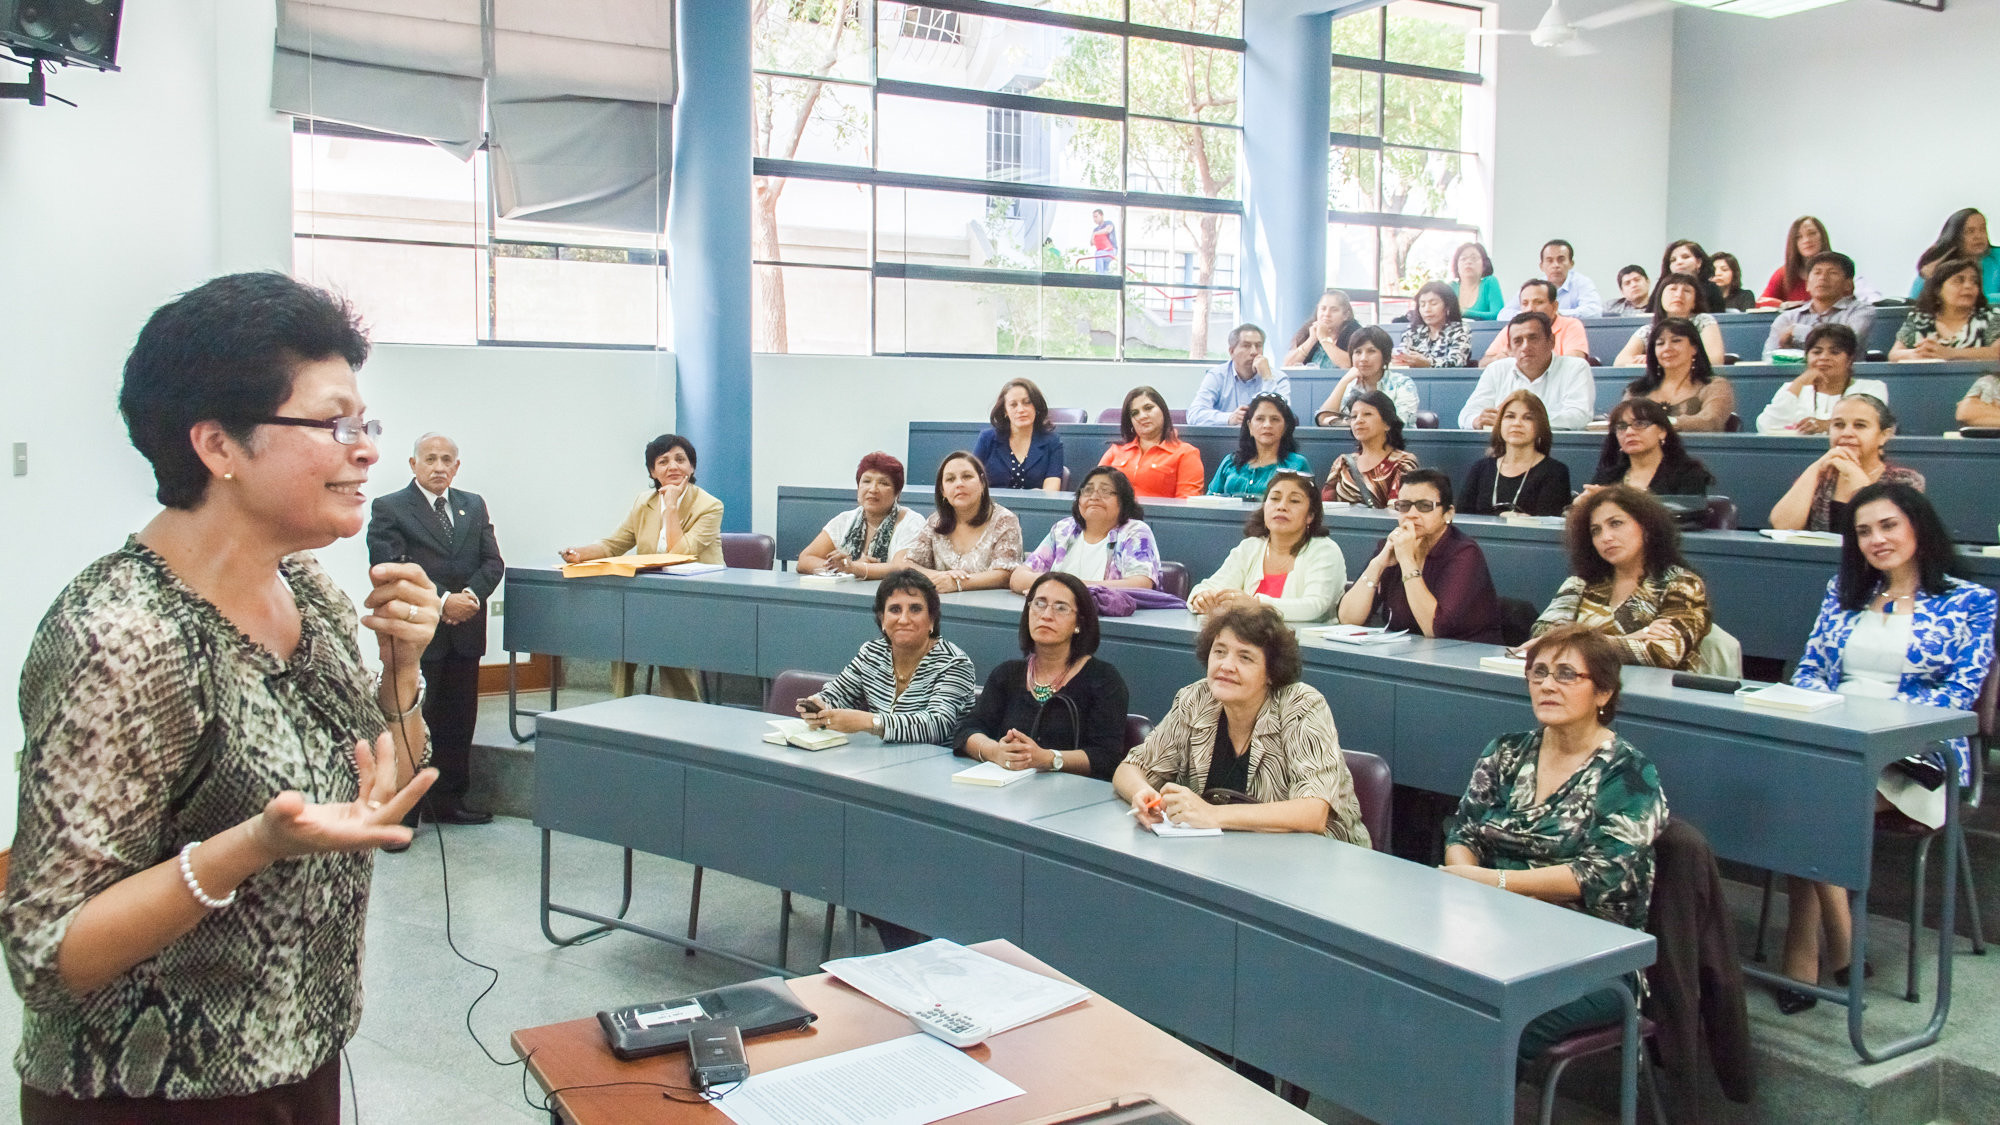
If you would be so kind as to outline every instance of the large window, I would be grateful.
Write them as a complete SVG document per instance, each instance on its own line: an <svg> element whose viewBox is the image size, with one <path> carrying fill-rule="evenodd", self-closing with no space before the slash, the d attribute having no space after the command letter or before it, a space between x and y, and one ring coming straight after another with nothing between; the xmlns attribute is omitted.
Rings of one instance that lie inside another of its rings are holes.
<svg viewBox="0 0 2000 1125"><path fill-rule="evenodd" d="M1481 8L1436 0L1399 0L1334 22L1331 82L1331 154L1329 176L1328 284L1346 289L1367 315L1386 320L1407 310L1414 292L1429 280L1450 280L1450 256L1458 244L1479 239L1490 218L1483 150L1488 114L1482 68Z"/></svg>
<svg viewBox="0 0 2000 1125"><path fill-rule="evenodd" d="M753 0L755 162L753 225L755 348L767 352L1162 358L1216 357L1239 314L1241 0L944 0L922 5L885 0Z"/></svg>
<svg viewBox="0 0 2000 1125"><path fill-rule="evenodd" d="M493 206L487 154L483 148L465 160L428 142L299 120L293 136L294 269L299 277L342 293L356 305L377 342L446 344L504 342L665 347L670 342L664 237L498 218Z"/></svg>

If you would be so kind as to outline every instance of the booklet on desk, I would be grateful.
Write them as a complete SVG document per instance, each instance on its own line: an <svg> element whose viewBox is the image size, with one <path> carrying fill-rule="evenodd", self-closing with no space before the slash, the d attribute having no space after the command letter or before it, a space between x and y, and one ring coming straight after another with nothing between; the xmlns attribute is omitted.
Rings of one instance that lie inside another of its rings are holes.
<svg viewBox="0 0 2000 1125"><path fill-rule="evenodd" d="M1199 828L1175 823L1163 815L1159 821L1147 824L1146 827L1156 836L1166 838L1221 836L1224 830L1218 828Z"/></svg>
<svg viewBox="0 0 2000 1125"><path fill-rule="evenodd" d="M1408 639L1408 634L1404 632L1391 632L1385 627L1370 627L1340 624L1323 627L1312 630L1324 641L1356 646L1382 644Z"/></svg>
<svg viewBox="0 0 2000 1125"><path fill-rule="evenodd" d="M1524 658L1496 654L1482 657L1478 665L1483 669L1515 676L1525 675L1527 665Z"/></svg>
<svg viewBox="0 0 2000 1125"><path fill-rule="evenodd" d="M692 576L720 572L727 569L726 565L694 561L690 561L663 567L663 573L679 576Z"/></svg>
<svg viewBox="0 0 2000 1125"><path fill-rule="evenodd" d="M880 955L844 958L823 963L820 968L877 1001L907 1015L921 1008L940 1007L961 1013L996 1035L1086 1001L1092 993L1081 987L1015 966L941 938L928 942Z"/></svg>
<svg viewBox="0 0 2000 1125"><path fill-rule="evenodd" d="M1745 703L1758 706L1799 711L1816 711L1843 703L1845 698L1839 694L1798 688L1787 684L1775 683L1769 685L1747 686L1737 691L1735 696Z"/></svg>
<svg viewBox="0 0 2000 1125"><path fill-rule="evenodd" d="M952 774L952 782L987 787L1005 787L1034 776L1038 771L1033 769L1011 770L989 760Z"/></svg>
<svg viewBox="0 0 2000 1125"><path fill-rule="evenodd" d="M788 745L805 750L816 751L846 745L848 740L844 734L831 730L812 730L803 719L777 719L767 722L773 729L763 736L763 741L775 745Z"/></svg>

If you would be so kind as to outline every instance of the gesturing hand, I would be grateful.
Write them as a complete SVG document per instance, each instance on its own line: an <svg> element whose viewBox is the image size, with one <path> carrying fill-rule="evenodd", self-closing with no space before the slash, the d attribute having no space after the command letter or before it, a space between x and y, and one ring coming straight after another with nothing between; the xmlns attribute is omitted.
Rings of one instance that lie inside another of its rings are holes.
<svg viewBox="0 0 2000 1125"><path fill-rule="evenodd" d="M412 831L400 823L439 775L434 767L417 772L407 785L397 788L396 750L391 736L385 732L371 749L367 741L357 741L354 754L359 780L358 797L350 802L309 804L297 790L285 790L272 798L252 826L252 835L274 859L321 853L356 851L410 842Z"/></svg>

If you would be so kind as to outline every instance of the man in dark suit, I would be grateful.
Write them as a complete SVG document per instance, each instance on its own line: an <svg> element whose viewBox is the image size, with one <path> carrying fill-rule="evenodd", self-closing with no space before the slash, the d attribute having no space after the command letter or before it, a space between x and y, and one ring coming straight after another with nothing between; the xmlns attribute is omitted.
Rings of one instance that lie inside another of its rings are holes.
<svg viewBox="0 0 2000 1125"><path fill-rule="evenodd" d="M504 565L484 501L477 495L450 488L461 465L457 444L441 434L427 433L418 439L410 465L415 480L403 490L374 500L367 537L371 565L403 557L421 566L444 598L441 623L421 662L427 689L423 706L432 741L432 762L441 773L427 798L425 816L446 824L469 825L491 822L491 813L471 810L464 803L469 782L468 759L477 715L479 664L487 644L485 603L504 575Z"/></svg>

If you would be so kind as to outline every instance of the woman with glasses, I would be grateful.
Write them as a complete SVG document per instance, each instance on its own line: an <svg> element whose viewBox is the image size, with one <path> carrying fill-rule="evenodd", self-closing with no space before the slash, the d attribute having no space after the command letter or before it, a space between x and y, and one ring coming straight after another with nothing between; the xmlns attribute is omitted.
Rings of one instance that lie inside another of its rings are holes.
<svg viewBox="0 0 2000 1125"><path fill-rule="evenodd" d="M370 349L351 309L336 297L273 272L219 277L175 299L147 320L126 363L119 403L133 444L152 465L162 509L119 549L88 565L56 598L34 635L18 688L25 738L3 931L8 965L21 1000L20 1121L278 1121L338 1125L341 1051L361 1020L362 942L375 849L411 840L401 821L433 782L418 665L440 619L441 599L419 566L396 562L370 567L364 615L311 553L363 531L380 424L367 420L356 376ZM384 676L364 670L356 630L372 631Z"/></svg>
<svg viewBox="0 0 2000 1125"><path fill-rule="evenodd" d="M1624 663L1688 670L1695 666L1700 645L1712 624L1704 582L1686 563L1680 552L1680 537L1672 515L1651 494L1629 486L1617 485L1589 491L1571 507L1564 536L1572 572L1531 629L1535 637L1567 625L1584 625L1599 630L1614 642Z"/></svg>
<svg viewBox="0 0 2000 1125"><path fill-rule="evenodd" d="M1087 586L1072 574L1051 571L1036 578L1027 591L1019 629L1019 643L1024 659L1007 661L992 669L983 691L957 731L953 744L959 754L1014 770L1076 773L1108 781L1124 756L1128 689L1115 667L1095 657L1099 641L1099 614Z"/></svg>
<svg viewBox="0 0 2000 1125"><path fill-rule="evenodd" d="M1403 474L1418 467L1417 458L1406 450L1403 435L1404 423L1390 397L1379 390L1358 397L1348 411L1348 425L1357 449L1335 460L1322 492L1324 501L1384 509L1395 494Z"/></svg>
<svg viewBox="0 0 2000 1125"><path fill-rule="evenodd" d="M1180 690L1167 714L1144 742L1129 753L1115 771L1112 785L1144 824L1167 818L1179 825L1250 831L1319 833L1363 847L1371 845L1329 709L1321 693L1300 681L1301 663L1294 631L1269 607L1235 603L1208 618L1196 641L1195 654L1207 670L1204 678Z"/></svg>
<svg viewBox="0 0 2000 1125"><path fill-rule="evenodd" d="M1592 487L1620 484L1661 495L1684 496L1707 495L1714 478L1700 461L1688 455L1664 407L1648 398L1627 398L1616 405L1609 414L1609 425Z"/></svg>
<svg viewBox="0 0 2000 1125"><path fill-rule="evenodd" d="M893 566L914 568L945 592L1004 588L1022 556L1023 538L1018 516L992 500L984 465L976 455L962 450L948 454L940 464L934 484L934 511L912 545L894 555Z"/></svg>
<svg viewBox="0 0 2000 1125"><path fill-rule="evenodd" d="M1397 527L1377 546L1373 558L1338 604L1341 623L1361 626L1381 611L1390 630L1439 638L1501 644L1501 623L1498 598L1479 544L1452 525L1453 499L1450 477L1438 470L1418 469L1404 475L1396 500L1391 505L1398 515Z"/></svg>
<svg viewBox="0 0 2000 1125"><path fill-rule="evenodd" d="M1533 391L1521 388L1500 401L1489 438L1487 454L1469 468L1459 503L1460 510L1474 515L1496 515L1511 511L1540 516L1560 515L1573 498L1567 465L1551 456L1552 432L1547 408Z"/></svg>
<svg viewBox="0 0 2000 1125"><path fill-rule="evenodd" d="M1996 595L1988 588L1953 577L1958 549L1925 496L1906 484L1886 481L1868 485L1854 495L1853 519L1842 529L1842 555L1793 678L1793 686L1863 698L1892 699L1962 711L1974 707L1993 659ZM1843 986L1849 982L1851 919L1846 889L1791 877L1789 884L1791 906L1784 955L1786 976L1816 985L1824 968ZM1884 816L1910 819L1934 830L1945 823L1947 795L1943 770L1956 770L1961 786L1972 784L1970 747L1963 737L1936 752L1893 764L1879 777L1876 807ZM1776 1004L1787 1015L1815 1006L1815 997L1797 990L1779 989Z"/></svg>
<svg viewBox="0 0 2000 1125"><path fill-rule="evenodd" d="M646 445L644 460L651 485L636 497L622 523L612 534L596 542L560 550L562 560L573 563L618 556L636 550L640 554L664 553L692 555L697 562L723 564L720 535L724 503L696 485L697 452L689 439L675 434L661 434ZM698 700L702 697L695 669L660 667L658 693L673 698ZM613 663L614 692L619 695L629 695L636 667L626 662Z"/></svg>
<svg viewBox="0 0 2000 1125"><path fill-rule="evenodd" d="M1283 470L1274 476L1261 504L1245 524L1245 538L1229 554L1215 573L1193 588L1188 607L1196 613L1212 613L1239 602L1271 606L1287 622L1323 623L1346 582L1345 560L1338 546L1327 534L1322 500L1311 477Z"/></svg>
<svg viewBox="0 0 2000 1125"><path fill-rule="evenodd" d="M1208 485L1207 494L1252 499L1261 498L1274 474L1279 471L1310 473L1310 465L1299 452L1295 433L1299 422L1286 397L1276 393L1264 393L1256 396L1249 405L1240 429L1238 449L1225 457Z"/></svg>
<svg viewBox="0 0 2000 1125"><path fill-rule="evenodd" d="M1840 400L1833 408L1827 426L1828 450L1804 469L1771 511L1770 527L1841 533L1851 518L1851 501L1859 491L1878 481L1899 483L1921 492L1927 484L1921 472L1888 462L1883 451L1896 430L1897 420L1890 408L1877 397L1855 393Z"/></svg>
<svg viewBox="0 0 2000 1125"><path fill-rule="evenodd" d="M1074 575L1088 584L1116 587L1157 588L1160 575L1160 558L1153 535L1128 479L1119 470L1099 465L1086 474L1077 491L1070 516L1057 522L1038 546L1012 574L1008 583L1014 591L1026 594L1039 574L1055 570Z"/></svg>
<svg viewBox="0 0 2000 1125"><path fill-rule="evenodd" d="M1526 684L1538 729L1496 737L1483 751L1456 813L1445 822L1445 871L1511 893L1571 908L1617 924L1645 930L1656 863L1653 844L1669 815L1655 767L1643 753L1611 729L1620 695L1620 652L1598 630L1574 624L1546 633L1526 645ZM1577 1031L1622 1020L1623 1004L1616 990L1608 989L1572 1001L1531 1021L1522 1032L1517 1056L1524 1065L1540 1058L1551 1046Z"/></svg>

